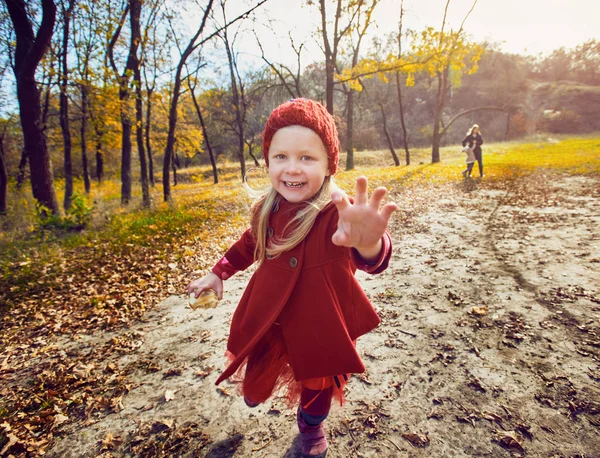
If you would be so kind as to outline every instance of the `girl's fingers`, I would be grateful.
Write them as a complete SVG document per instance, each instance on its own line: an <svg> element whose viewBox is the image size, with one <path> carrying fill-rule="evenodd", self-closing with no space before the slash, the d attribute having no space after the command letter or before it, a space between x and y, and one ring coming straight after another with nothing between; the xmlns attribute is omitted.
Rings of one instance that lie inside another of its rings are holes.
<svg viewBox="0 0 600 458"><path fill-rule="evenodd" d="M377 187L373 193L369 202L369 205L376 210L378 210L384 197L388 190L384 187Z"/></svg>
<svg viewBox="0 0 600 458"><path fill-rule="evenodd" d="M385 219L386 223L388 222L393 212L397 210L397 205L394 203L386 203L380 212L381 216Z"/></svg>
<svg viewBox="0 0 600 458"><path fill-rule="evenodd" d="M368 189L368 182L366 177L363 176L356 179L356 186L355 205L367 205L368 195L367 191Z"/></svg>
<svg viewBox="0 0 600 458"><path fill-rule="evenodd" d="M338 230L333 234L332 239L333 244L339 246L345 246L348 240L348 237L345 233Z"/></svg>
<svg viewBox="0 0 600 458"><path fill-rule="evenodd" d="M342 211L349 207L351 205L349 200L346 194L340 191L334 191L331 195L332 202L336 205L338 211Z"/></svg>

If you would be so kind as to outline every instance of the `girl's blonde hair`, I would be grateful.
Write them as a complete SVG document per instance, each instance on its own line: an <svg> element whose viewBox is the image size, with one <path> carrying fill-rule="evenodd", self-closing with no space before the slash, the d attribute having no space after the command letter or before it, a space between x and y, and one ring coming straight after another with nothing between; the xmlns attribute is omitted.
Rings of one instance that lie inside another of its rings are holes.
<svg viewBox="0 0 600 458"><path fill-rule="evenodd" d="M477 124L473 124L471 128L468 130L467 135L468 136L472 134L473 130L473 129L477 128L479 131L480 134L482 132L479 129L479 125Z"/></svg>
<svg viewBox="0 0 600 458"><path fill-rule="evenodd" d="M313 198L306 202L304 207L287 223L280 237L270 237L267 243L267 234L269 226L269 218L272 211L282 198L272 186L256 201L251 210L251 229L256 242L254 257L259 265L267 258L271 259L279 256L283 253L292 249L302 242L311 229L319 213L331 200L331 193L338 188L334 181L332 176L326 176L320 190Z"/></svg>

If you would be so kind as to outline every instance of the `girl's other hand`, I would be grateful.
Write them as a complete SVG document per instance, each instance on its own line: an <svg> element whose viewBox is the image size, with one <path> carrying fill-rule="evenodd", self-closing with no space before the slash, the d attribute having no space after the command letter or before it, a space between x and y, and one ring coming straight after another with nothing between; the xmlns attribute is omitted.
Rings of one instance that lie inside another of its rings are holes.
<svg viewBox="0 0 600 458"><path fill-rule="evenodd" d="M222 299L223 291L223 282L217 275L211 272L201 278L194 280L188 284L186 288L188 295L194 293L196 298L204 291L209 289L213 289L216 293L220 301Z"/></svg>
<svg viewBox="0 0 600 458"><path fill-rule="evenodd" d="M352 247L358 250L362 257L368 260L377 257L381 248L381 239L388 225L389 220L392 214L397 208L396 204L388 203L381 207L381 203L387 191L384 187L376 188L369 200L368 195L368 181L366 177L359 177L356 182L356 193L353 204L347 195L341 191L332 192L332 199L338 210L339 216L338 227L332 238L334 245Z"/></svg>

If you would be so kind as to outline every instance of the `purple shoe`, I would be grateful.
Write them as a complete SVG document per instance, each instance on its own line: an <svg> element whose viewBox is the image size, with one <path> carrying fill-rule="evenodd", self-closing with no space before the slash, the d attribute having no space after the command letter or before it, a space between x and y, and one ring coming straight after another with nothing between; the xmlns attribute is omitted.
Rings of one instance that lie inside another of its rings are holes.
<svg viewBox="0 0 600 458"><path fill-rule="evenodd" d="M302 458L325 458L327 453L328 445L324 428L323 423L313 426L307 424L301 414L301 410L299 406L297 413L297 422L300 433L301 444L302 448Z"/></svg>

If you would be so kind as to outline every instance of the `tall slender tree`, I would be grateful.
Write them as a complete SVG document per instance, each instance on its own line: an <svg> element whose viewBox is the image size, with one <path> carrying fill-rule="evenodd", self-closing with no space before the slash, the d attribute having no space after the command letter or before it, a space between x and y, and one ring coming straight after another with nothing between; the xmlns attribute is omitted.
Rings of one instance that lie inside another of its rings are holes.
<svg viewBox="0 0 600 458"><path fill-rule="evenodd" d="M410 166L410 153L408 145L408 137L404 114L404 107L402 97L402 87L400 71L396 69L395 73L397 94L399 110L399 115L402 131L402 139L405 152L405 164ZM404 11L403 0L400 1L400 13L399 17L397 41L398 45L398 57L402 56L403 25Z"/></svg>
<svg viewBox="0 0 600 458"><path fill-rule="evenodd" d="M237 58L234 47L234 42L230 39L227 27L224 27L219 35L223 42L226 52L231 85L230 89L235 119L234 131L237 138L237 154L240 165L241 177L243 181L246 176L246 168L244 150L245 152L245 120L247 112L246 99L244 91L244 85L239 73ZM221 0L220 2L223 24L227 24L226 9L226 0Z"/></svg>
<svg viewBox="0 0 600 458"><path fill-rule="evenodd" d="M60 4L63 31L62 38L62 43L60 53L60 93L59 97L60 105L60 124L63 138L64 158L65 192L64 196L63 207L66 211L70 210L73 191L72 150L72 141L70 128L69 109L69 96L68 92L69 82L69 69L68 64L69 46L70 28L73 11L76 4L76 0L62 0Z"/></svg>
<svg viewBox="0 0 600 458"><path fill-rule="evenodd" d="M355 23L351 24L352 40L351 44L352 52L351 66L356 67L360 54L360 49L362 41L372 23L373 12L379 0L371 0L367 2L362 1L358 2L355 18ZM343 86L347 97L346 110L346 147L347 155L346 170L350 170L354 169L354 147L353 143L354 123L354 103L355 91L345 85Z"/></svg>
<svg viewBox="0 0 600 458"><path fill-rule="evenodd" d="M33 22L27 14L27 6L25 0L4 0L10 15L16 37L16 45L13 70L15 75L19 105L20 120L23 132L24 148L30 165L32 192L35 199L44 207L54 214L59 214L59 208L55 192L53 176L48 149L41 122L40 93L35 78L35 72L51 41L56 17L56 6L53 0L41 0L42 12L42 18L39 28L34 35Z"/></svg>

